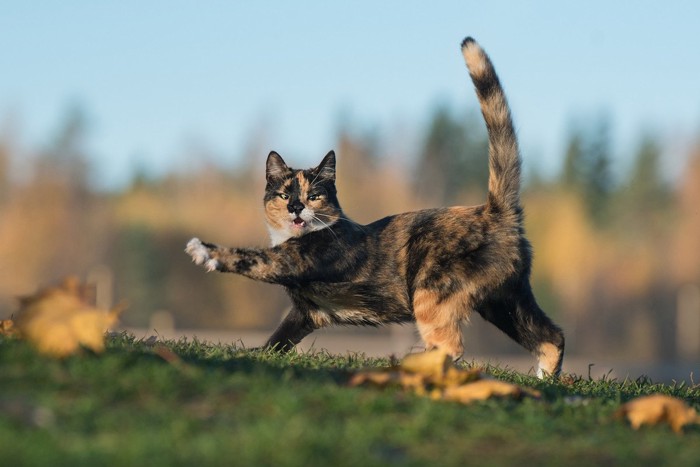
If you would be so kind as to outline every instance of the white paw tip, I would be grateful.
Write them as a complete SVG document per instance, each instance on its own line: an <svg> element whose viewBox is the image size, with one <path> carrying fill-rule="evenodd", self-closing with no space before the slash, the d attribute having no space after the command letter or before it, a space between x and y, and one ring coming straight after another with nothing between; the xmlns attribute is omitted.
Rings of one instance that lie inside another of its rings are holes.
<svg viewBox="0 0 700 467"><path fill-rule="evenodd" d="M218 269L219 263L216 259L208 259L204 265L205 270L208 272L212 272Z"/></svg>
<svg viewBox="0 0 700 467"><path fill-rule="evenodd" d="M194 263L200 265L204 264L206 262L211 261L208 250L202 243L198 238L192 238L187 244L185 251L187 254L191 256Z"/></svg>

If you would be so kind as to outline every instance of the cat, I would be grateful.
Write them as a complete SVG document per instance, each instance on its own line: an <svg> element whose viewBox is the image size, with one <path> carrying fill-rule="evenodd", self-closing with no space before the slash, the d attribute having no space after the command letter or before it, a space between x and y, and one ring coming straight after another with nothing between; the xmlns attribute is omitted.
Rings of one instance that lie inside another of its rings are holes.
<svg viewBox="0 0 700 467"><path fill-rule="evenodd" d="M350 220L341 209L336 190L335 152L330 151L316 167L305 170L291 169L277 152L270 152L266 162L265 214L272 244L270 248L226 248L192 238L185 250L197 264L209 271L232 272L260 281L282 285L291 299L292 309L267 341L265 346L282 351L291 349L313 330L334 324L374 326L414 321L426 348L441 348L458 359L464 354L460 326L474 310L538 358L538 376L560 374L565 342L562 330L553 323L536 303L529 281L532 254L530 245L524 235L522 210L519 196L521 164L517 139L505 95L490 59L473 38L467 37L460 46L479 100L489 137L489 176L487 202L480 206L437 208L389 216L367 225L361 225Z"/></svg>

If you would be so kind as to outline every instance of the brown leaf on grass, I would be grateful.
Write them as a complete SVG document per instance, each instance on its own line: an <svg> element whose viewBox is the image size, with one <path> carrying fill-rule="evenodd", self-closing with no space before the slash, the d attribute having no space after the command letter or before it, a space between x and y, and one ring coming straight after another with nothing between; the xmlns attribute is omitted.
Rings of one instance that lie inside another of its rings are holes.
<svg viewBox="0 0 700 467"><path fill-rule="evenodd" d="M352 387L364 385L371 385L380 387L384 387L392 383L398 383L398 371L361 371L353 374L348 383Z"/></svg>
<svg viewBox="0 0 700 467"><path fill-rule="evenodd" d="M652 425L656 425L662 423L668 423L674 432L681 433L684 426L693 423L700 423L700 418L695 410L680 399L660 394L654 394L654 395L639 397L628 402L619 408L614 415L618 418L627 418L631 426L636 430L645 424Z"/></svg>
<svg viewBox="0 0 700 467"><path fill-rule="evenodd" d="M406 355L399 365L400 370L410 373L421 374L433 379L441 380L449 368L453 366L453 359L444 350L438 349L434 349L426 352L410 354Z"/></svg>
<svg viewBox="0 0 700 467"><path fill-rule="evenodd" d="M14 336L18 335L18 331L15 325L14 326L14 321L10 319L0 320L0 335L10 336Z"/></svg>
<svg viewBox="0 0 700 467"><path fill-rule="evenodd" d="M482 372L477 369L469 370L459 369L455 367L449 367L443 376L436 384L440 386L447 387L456 386L480 380L483 376Z"/></svg>
<svg viewBox="0 0 700 467"><path fill-rule="evenodd" d="M458 385L477 380L481 378L481 372L477 370L467 370L458 368L454 365L453 360L445 351L438 349L421 353L411 354L407 355L399 365L399 369L403 372L422 375L425 379L425 383L437 386L444 387Z"/></svg>
<svg viewBox="0 0 700 467"><path fill-rule="evenodd" d="M464 403L470 403L476 401L481 401L496 397L501 398L511 398L519 400L526 396L540 398L540 393L534 390L523 388L517 385L493 379L483 379L458 386L450 386L445 389L442 395L443 400L454 401Z"/></svg>
<svg viewBox="0 0 700 467"><path fill-rule="evenodd" d="M197 377L198 371L197 367L189 364L185 361L176 353L165 345L161 343L157 343L153 348L153 352L171 366L184 374L194 378Z"/></svg>
<svg viewBox="0 0 700 467"><path fill-rule="evenodd" d="M361 371L354 374L349 381L349 386L370 385L381 387L393 384L398 385L406 389L414 389L421 394L425 394L429 387L443 387L462 384L481 378L480 371L471 371L460 369L454 366L452 359L448 354L443 351L437 349L425 352L407 355L398 365L384 370L377 370Z"/></svg>
<svg viewBox="0 0 700 467"><path fill-rule="evenodd" d="M76 352L82 345L96 352L104 351L104 333L115 324L123 307L118 307L109 311L95 308L90 302L94 294L92 287L81 283L77 278L70 276L59 285L45 288L31 296L21 298L19 311L16 324L22 336L34 344L40 352L57 357L64 357Z"/></svg>
<svg viewBox="0 0 700 467"><path fill-rule="evenodd" d="M350 378L349 385L354 386L367 384L382 387L393 385L412 390L418 395L427 396L434 400L445 400L466 403L484 400L495 397L507 397L519 400L525 396L540 398L540 392L516 385L484 377L480 370L464 370L455 366L451 357L444 351L437 349L421 353L408 355L397 365L385 370L374 370L357 372Z"/></svg>
<svg viewBox="0 0 700 467"><path fill-rule="evenodd" d="M351 386L355 386L368 385L382 388L391 385L397 385L406 388L414 388L428 384L428 377L422 374L405 372L395 368L387 368L389 369L371 370L367 370L356 372L350 379L348 383Z"/></svg>
<svg viewBox="0 0 700 467"><path fill-rule="evenodd" d="M174 365L180 365L183 363L181 358L174 352L163 344L159 344L154 347L154 353L167 362Z"/></svg>

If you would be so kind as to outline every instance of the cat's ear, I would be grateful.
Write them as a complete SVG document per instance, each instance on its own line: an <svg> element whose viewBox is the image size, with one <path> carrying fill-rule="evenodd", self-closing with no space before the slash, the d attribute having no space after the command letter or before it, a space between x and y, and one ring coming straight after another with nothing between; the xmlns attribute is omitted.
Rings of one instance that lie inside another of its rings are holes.
<svg viewBox="0 0 700 467"><path fill-rule="evenodd" d="M266 179L269 183L273 180L279 180L284 178L290 171L289 167L286 164L282 158L277 152L271 151L267 157L266 168Z"/></svg>
<svg viewBox="0 0 700 467"><path fill-rule="evenodd" d="M335 154L332 149L324 158L318 166L313 171L318 174L318 177L330 180L335 181L336 169L336 161Z"/></svg>

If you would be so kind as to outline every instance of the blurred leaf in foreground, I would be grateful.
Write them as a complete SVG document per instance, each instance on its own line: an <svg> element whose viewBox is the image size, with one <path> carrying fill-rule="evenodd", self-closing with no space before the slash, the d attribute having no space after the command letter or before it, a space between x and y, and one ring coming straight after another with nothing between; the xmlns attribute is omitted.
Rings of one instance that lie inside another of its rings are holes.
<svg viewBox="0 0 700 467"><path fill-rule="evenodd" d="M468 403L479 400L484 400L494 397L510 397L519 399L524 396L539 397L539 392L489 378L477 370L468 370L457 368L454 364L452 358L442 350L437 349L430 351L407 355L399 365L385 370L377 370L361 371L354 374L350 380L349 385L355 386L368 384L383 387L390 385L397 385L405 389L413 389L418 395L429 395L434 399L440 399Z"/></svg>
<svg viewBox="0 0 700 467"><path fill-rule="evenodd" d="M11 319L4 320L0 320L0 336L14 336L18 334L18 332L13 320Z"/></svg>
<svg viewBox="0 0 700 467"><path fill-rule="evenodd" d="M660 394L653 394L653 395L636 398L625 404L616 412L616 417L621 418L626 417L629 421L633 429L638 429L643 425L655 425L663 423L668 423L673 431L680 434L685 425L695 423L700 423L700 419L695 410L687 405L683 400L673 397Z"/></svg>
<svg viewBox="0 0 700 467"><path fill-rule="evenodd" d="M83 284L75 277L68 277L60 285L44 288L33 295L20 298L20 309L16 321L16 325L21 335L31 342L40 352L57 357L64 357L76 352L81 345L99 353L104 350L104 333L117 322L118 315L123 311L121 306L108 311L95 308L91 303L93 287Z"/></svg>
<svg viewBox="0 0 700 467"><path fill-rule="evenodd" d="M457 386L451 386L446 388L441 396L445 400L467 403L498 397L510 398L519 400L526 396L537 398L541 397L539 392L528 388L523 388L517 385L493 379L484 379Z"/></svg>

